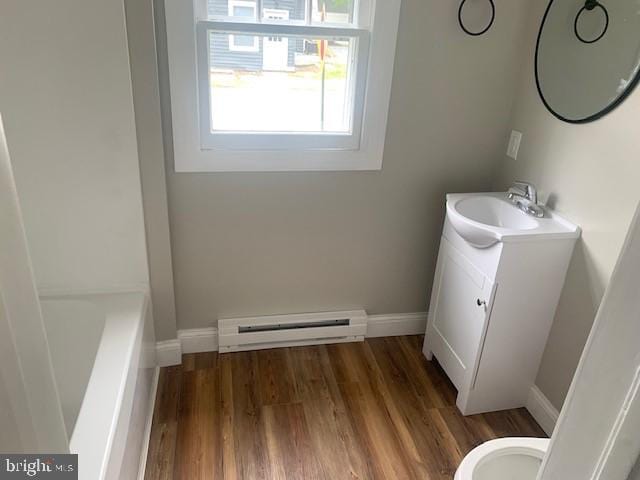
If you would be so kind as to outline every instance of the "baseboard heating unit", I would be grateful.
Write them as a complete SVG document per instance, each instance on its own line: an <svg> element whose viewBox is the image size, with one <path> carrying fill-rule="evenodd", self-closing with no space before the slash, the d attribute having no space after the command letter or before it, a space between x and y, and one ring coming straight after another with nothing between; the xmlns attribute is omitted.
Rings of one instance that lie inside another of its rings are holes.
<svg viewBox="0 0 640 480"><path fill-rule="evenodd" d="M219 353L275 348L280 347L363 341L367 331L367 313L363 310L281 315L255 317L222 319L218 320L218 329Z"/></svg>

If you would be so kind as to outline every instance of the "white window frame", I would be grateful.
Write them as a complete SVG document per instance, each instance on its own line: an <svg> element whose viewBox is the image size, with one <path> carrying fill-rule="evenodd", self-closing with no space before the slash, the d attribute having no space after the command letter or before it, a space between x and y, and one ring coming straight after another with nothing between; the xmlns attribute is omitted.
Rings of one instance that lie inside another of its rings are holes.
<svg viewBox="0 0 640 480"><path fill-rule="evenodd" d="M258 10L257 0L228 0L228 13L229 17L235 17L234 8L237 7L246 7L253 8L254 14L254 18L257 18ZM236 36L232 34L229 34L229 51L248 52L253 52L251 53L259 52L259 38L256 36L253 37L253 46L237 45L235 43Z"/></svg>
<svg viewBox="0 0 640 480"><path fill-rule="evenodd" d="M229 21L209 20L207 16L206 0L165 0L167 30L175 168L175 172L310 171L380 170L382 166L401 0L361 0L356 26L313 26L280 22L247 23L234 20ZM265 133L227 132L211 133L209 108L208 53L206 46L207 32L211 29L232 34L238 32L262 35L279 35L329 38L342 37L355 37L359 53L351 56L357 60L352 126L350 134L318 133ZM207 142L214 135L223 136L212 143Z"/></svg>

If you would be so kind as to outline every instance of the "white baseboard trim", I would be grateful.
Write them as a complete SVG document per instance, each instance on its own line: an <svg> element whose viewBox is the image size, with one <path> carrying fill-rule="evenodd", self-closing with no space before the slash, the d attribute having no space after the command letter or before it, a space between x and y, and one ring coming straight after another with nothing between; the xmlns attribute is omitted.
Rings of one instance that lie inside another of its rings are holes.
<svg viewBox="0 0 640 480"><path fill-rule="evenodd" d="M218 350L218 335L217 328L202 328L198 329L178 330L178 339L157 342L156 347L156 356L158 367L165 367L179 365L182 363L182 354L209 352Z"/></svg>
<svg viewBox="0 0 640 480"><path fill-rule="evenodd" d="M147 460L150 442L151 431L152 427L158 385L160 368L156 366L150 394L150 399L145 426L138 473L138 480L144 480L146 469Z"/></svg>
<svg viewBox="0 0 640 480"><path fill-rule="evenodd" d="M530 393L525 406L528 411L547 434L551 437L559 416L558 411L536 385L531 387Z"/></svg>
<svg viewBox="0 0 640 480"><path fill-rule="evenodd" d="M163 367L182 364L182 354L218 351L218 328L212 327L207 328L179 330L177 339L158 342L156 347L158 366ZM380 337L425 334L427 319L427 312L412 313L372 315L367 316L367 330L366 337Z"/></svg>
<svg viewBox="0 0 640 480"><path fill-rule="evenodd" d="M209 328L178 330L178 337L182 350L182 354L197 353L217 351L218 349L218 329L213 327Z"/></svg>
<svg viewBox="0 0 640 480"><path fill-rule="evenodd" d="M179 338L170 340L157 342L156 347L156 359L159 367L165 367L179 365L182 363L182 350Z"/></svg>
<svg viewBox="0 0 640 480"><path fill-rule="evenodd" d="M424 334L426 330L427 320L427 312L419 312L417 313L394 314L378 315L372 315L368 316L368 325L366 337L383 337L409 335L415 335Z"/></svg>

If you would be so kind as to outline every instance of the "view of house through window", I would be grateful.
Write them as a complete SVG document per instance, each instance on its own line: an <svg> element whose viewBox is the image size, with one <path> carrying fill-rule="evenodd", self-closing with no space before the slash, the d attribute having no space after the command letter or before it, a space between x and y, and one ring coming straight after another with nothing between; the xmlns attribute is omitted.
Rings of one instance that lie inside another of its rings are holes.
<svg viewBox="0 0 640 480"><path fill-rule="evenodd" d="M356 72L354 70L357 39L348 37L301 36L286 34L253 35L242 33L227 33L216 30L208 31L211 132L316 132L347 133L351 132L354 109L353 92ZM332 25L343 27L353 24L355 0L208 0L208 13L211 20L307 25Z"/></svg>
<svg viewBox="0 0 640 480"><path fill-rule="evenodd" d="M228 0L228 13L230 17L239 17L250 20L255 20L257 7L255 0ZM229 51L243 51L256 52L259 50L259 46L257 37L246 35L229 35Z"/></svg>

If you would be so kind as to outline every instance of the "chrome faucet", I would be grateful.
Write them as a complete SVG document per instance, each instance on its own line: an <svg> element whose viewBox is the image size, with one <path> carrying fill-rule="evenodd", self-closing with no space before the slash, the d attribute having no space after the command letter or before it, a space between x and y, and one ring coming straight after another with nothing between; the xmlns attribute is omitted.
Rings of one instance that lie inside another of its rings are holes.
<svg viewBox="0 0 640 480"><path fill-rule="evenodd" d="M513 186L509 188L507 195L508 199L512 201L517 207L525 213L540 218L544 216L544 210L538 203L537 188L532 184L527 182L515 181Z"/></svg>
<svg viewBox="0 0 640 480"><path fill-rule="evenodd" d="M519 181L515 181L513 186L509 189L508 193L508 197L511 201L516 197L521 197L525 198L534 203L537 204L537 189L533 184L526 182Z"/></svg>

